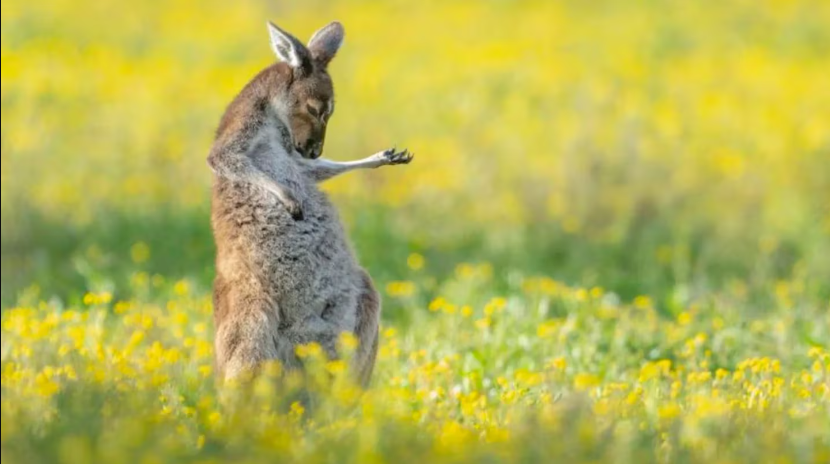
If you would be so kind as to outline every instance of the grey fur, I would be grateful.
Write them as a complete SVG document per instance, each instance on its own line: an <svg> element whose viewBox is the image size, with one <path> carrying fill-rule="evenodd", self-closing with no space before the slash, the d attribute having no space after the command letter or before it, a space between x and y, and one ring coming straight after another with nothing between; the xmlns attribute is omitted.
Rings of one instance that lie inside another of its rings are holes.
<svg viewBox="0 0 830 464"><path fill-rule="evenodd" d="M265 70L252 80L228 108L207 161L215 172L212 202L212 227L216 244L216 276L214 284L215 348L217 373L221 379L233 378L246 371L256 369L263 361L277 359L288 369L302 367L294 352L297 345L318 342L330 358L337 358L336 345L342 331L356 334L360 344L354 360L354 371L361 384L368 385L377 352L380 299L368 274L359 266L335 209L317 183L349 170L408 163L413 157L405 151L387 150L358 161L344 163L304 157L296 147L314 144L321 148L325 129L325 121L315 123L323 130L311 131L321 139L298 141L295 130L309 118L290 102L325 98L325 63L316 63L310 77L319 81L298 81L296 70L282 62Z"/></svg>

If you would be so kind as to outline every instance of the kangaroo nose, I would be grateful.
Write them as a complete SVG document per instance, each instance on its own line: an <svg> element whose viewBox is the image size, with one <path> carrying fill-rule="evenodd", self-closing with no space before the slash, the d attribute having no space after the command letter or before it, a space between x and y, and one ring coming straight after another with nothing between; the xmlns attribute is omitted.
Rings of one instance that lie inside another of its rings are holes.
<svg viewBox="0 0 830 464"><path fill-rule="evenodd" d="M322 145L318 145L313 148L311 155L312 159L316 159L320 157L322 153Z"/></svg>

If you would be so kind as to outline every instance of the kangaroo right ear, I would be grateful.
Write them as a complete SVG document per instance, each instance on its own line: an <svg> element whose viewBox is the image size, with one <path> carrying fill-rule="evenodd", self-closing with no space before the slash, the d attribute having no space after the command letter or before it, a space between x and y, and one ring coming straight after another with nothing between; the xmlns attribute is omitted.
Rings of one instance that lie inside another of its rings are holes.
<svg viewBox="0 0 830 464"><path fill-rule="evenodd" d="M343 42L344 34L344 29L341 23L334 21L314 33L308 43L308 49L314 59L325 68L335 55Z"/></svg>
<svg viewBox="0 0 830 464"><path fill-rule="evenodd" d="M300 41L290 34L281 29L270 21L267 23L270 36L272 49L279 59L287 63L296 71L310 71L312 66L311 61L311 56L308 50Z"/></svg>

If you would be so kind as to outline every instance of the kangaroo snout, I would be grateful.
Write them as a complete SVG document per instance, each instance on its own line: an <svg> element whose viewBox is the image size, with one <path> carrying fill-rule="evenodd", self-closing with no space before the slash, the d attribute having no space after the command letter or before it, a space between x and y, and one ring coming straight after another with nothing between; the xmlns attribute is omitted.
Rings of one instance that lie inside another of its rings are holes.
<svg viewBox="0 0 830 464"><path fill-rule="evenodd" d="M322 153L323 149L324 142L321 140L318 141L313 139L309 139L305 144L301 144L296 146L296 150L305 158L310 159L316 159L320 157Z"/></svg>

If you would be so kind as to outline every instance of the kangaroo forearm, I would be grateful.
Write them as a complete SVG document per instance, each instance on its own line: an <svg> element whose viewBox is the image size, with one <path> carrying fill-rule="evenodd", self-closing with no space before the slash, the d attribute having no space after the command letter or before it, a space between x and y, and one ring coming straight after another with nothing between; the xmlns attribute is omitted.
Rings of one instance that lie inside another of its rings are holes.
<svg viewBox="0 0 830 464"><path fill-rule="evenodd" d="M322 158L306 161L304 165L305 172L317 182L321 182L346 172L358 169L376 168L382 165L382 161L373 155L364 159L344 162L339 162Z"/></svg>
<svg viewBox="0 0 830 464"><path fill-rule="evenodd" d="M317 182L321 182L335 176L352 170L377 168L381 166L399 164L408 164L414 156L406 150L398 152L393 148L376 153L368 157L357 160L343 162L339 162L322 158L311 160L304 159L300 161L305 173Z"/></svg>
<svg viewBox="0 0 830 464"><path fill-rule="evenodd" d="M219 176L232 181L251 183L276 195L282 202L291 201L291 196L287 188L272 178L256 166L248 156L241 154L226 152L224 153L212 153L208 159L208 163L215 173Z"/></svg>
<svg viewBox="0 0 830 464"><path fill-rule="evenodd" d="M243 154L229 152L223 153L212 153L208 158L208 163L215 174L226 179L237 182L246 182L255 184L269 191L273 191L273 186L276 182L255 166L249 157Z"/></svg>

